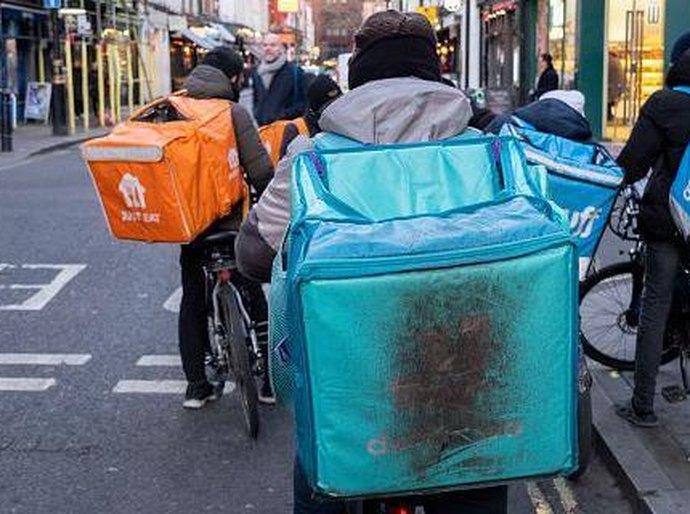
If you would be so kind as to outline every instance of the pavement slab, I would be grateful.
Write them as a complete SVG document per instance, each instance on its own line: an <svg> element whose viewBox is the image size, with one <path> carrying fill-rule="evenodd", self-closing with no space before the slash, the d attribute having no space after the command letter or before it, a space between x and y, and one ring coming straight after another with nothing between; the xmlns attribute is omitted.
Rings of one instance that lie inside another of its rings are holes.
<svg viewBox="0 0 690 514"><path fill-rule="evenodd" d="M593 397L593 416L596 432L610 465L616 468L625 486L636 499L637 512L645 512L657 514L687 513L690 509L690 400L671 404L659 394L656 400L656 411L660 421L660 427L650 429L633 427L615 414L614 406L628 400L632 393L632 377L630 373L620 374L594 364L592 370L594 378ZM678 362L673 362L660 369L658 390L666 386L680 384L681 380Z"/></svg>

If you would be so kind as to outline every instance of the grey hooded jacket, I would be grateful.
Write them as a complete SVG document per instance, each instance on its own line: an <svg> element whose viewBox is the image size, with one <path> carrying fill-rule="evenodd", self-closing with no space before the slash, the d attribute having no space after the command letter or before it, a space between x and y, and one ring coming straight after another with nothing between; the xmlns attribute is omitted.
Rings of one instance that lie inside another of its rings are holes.
<svg viewBox="0 0 690 514"><path fill-rule="evenodd" d="M250 184L260 196L268 185L273 175L273 166L269 156L260 140L256 126L249 112L240 103L233 103L231 109L233 125L237 142L237 148L241 165L245 172ZM186 81L185 88L190 97L201 99L216 98L234 101L234 91L231 83L227 76L220 70L214 67L202 64L195 68ZM242 214L234 213L212 226L211 231L218 228L227 229L235 229L239 227Z"/></svg>
<svg viewBox="0 0 690 514"><path fill-rule="evenodd" d="M362 144L389 144L433 141L447 139L458 135L467 128L472 112L468 98L462 92L443 84L410 77L388 79L370 82L353 90L332 103L324 112L318 122L322 130L344 136ZM316 148L310 140L301 135L291 143L284 159L277 166L275 175L259 202L255 205L243 226L236 244L236 258L241 272L254 280L268 281L272 260L279 248L290 220L290 177L293 156Z"/></svg>

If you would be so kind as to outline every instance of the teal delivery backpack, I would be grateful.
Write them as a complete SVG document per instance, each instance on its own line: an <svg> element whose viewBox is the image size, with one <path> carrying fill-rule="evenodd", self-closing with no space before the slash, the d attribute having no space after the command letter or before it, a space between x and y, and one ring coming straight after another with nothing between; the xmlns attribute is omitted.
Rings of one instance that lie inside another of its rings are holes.
<svg viewBox="0 0 690 514"><path fill-rule="evenodd" d="M272 291L283 292L271 299L272 319L279 319L284 331L271 356L292 369L298 458L315 493L340 499L450 490L572 472L577 466L576 402L577 366L577 256L563 212L545 196L540 170L529 169L517 142L513 138L492 136L421 144L320 149L297 157L292 173L292 219L283 253L278 258ZM283 297L286 315L276 317L277 296Z"/></svg>

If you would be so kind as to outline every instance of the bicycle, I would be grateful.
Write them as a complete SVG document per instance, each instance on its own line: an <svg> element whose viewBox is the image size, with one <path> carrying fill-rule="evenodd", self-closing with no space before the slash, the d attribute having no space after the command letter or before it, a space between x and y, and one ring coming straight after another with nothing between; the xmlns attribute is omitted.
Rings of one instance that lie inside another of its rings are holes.
<svg viewBox="0 0 690 514"><path fill-rule="evenodd" d="M259 426L258 396L255 378L264 375L267 363L265 353L259 343L258 325L252 319L246 306L249 300L246 289L248 281L239 275L235 261L234 250L234 242L237 235L236 231L223 231L209 234L202 240L207 253L203 267L206 279L206 305L208 322L209 350L206 360L206 373L210 382L218 385L220 389L232 375L239 392L245 425L249 435L253 440L258 436Z"/></svg>
<svg viewBox="0 0 690 514"><path fill-rule="evenodd" d="M644 260L645 246L639 235L637 227L637 219L639 212L639 193L633 188L624 189L625 200L622 206L612 212L609 223L612 232L624 240L634 242L628 261L609 265L590 274L581 285L580 300L581 333L584 350L587 356L604 365L620 371L633 371L634 359L644 275ZM690 358L690 255L686 254L682 260L670 314L667 324L661 361L663 365L679 358L684 391L676 393L676 401L684 398L690 390L690 378L687 365ZM674 393L667 389L665 396Z"/></svg>

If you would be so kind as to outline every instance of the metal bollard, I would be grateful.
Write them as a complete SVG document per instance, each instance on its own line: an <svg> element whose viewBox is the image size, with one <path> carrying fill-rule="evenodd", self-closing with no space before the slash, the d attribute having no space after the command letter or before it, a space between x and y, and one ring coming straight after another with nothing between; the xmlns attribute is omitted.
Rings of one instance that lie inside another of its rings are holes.
<svg viewBox="0 0 690 514"><path fill-rule="evenodd" d="M13 142L12 140L13 128L11 97L11 91L8 89L3 89L0 93L0 150L3 152L11 152L13 149Z"/></svg>

